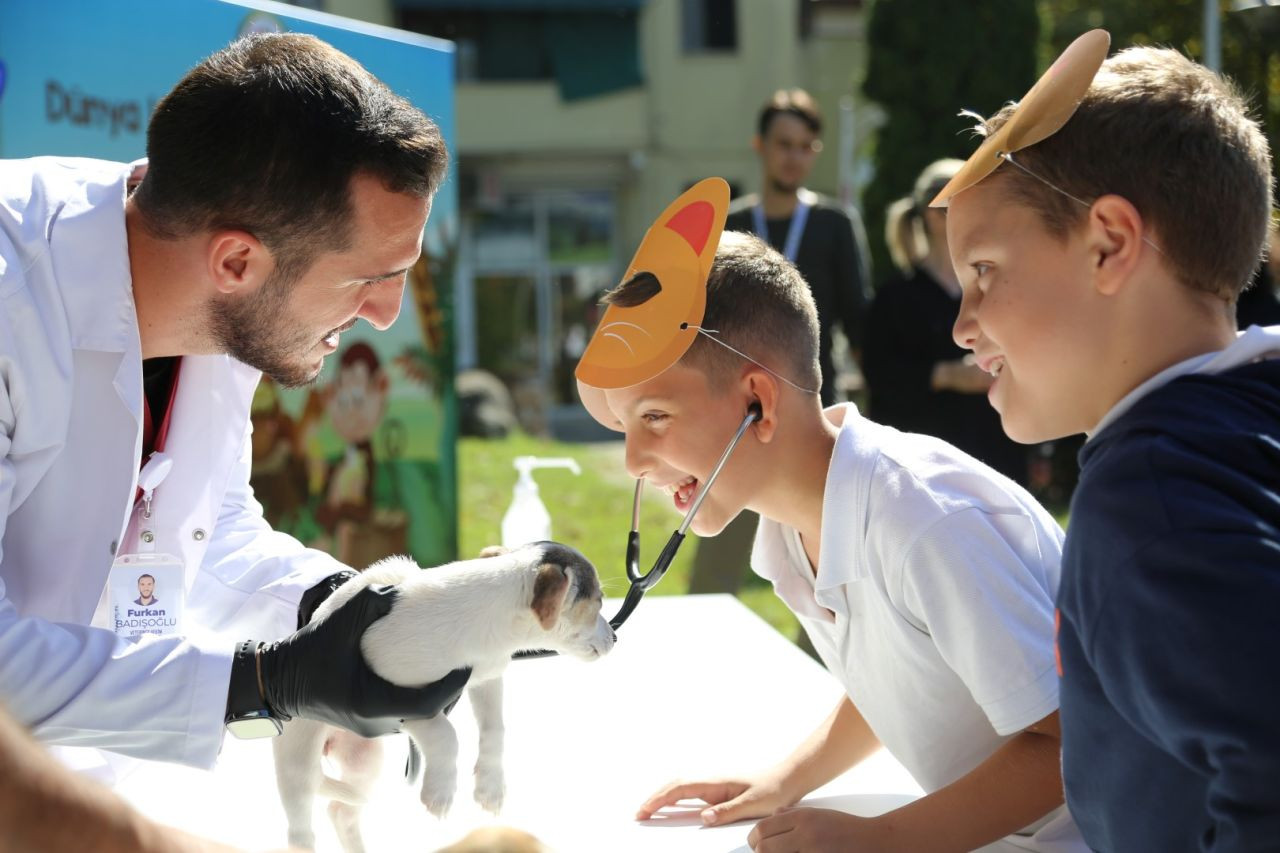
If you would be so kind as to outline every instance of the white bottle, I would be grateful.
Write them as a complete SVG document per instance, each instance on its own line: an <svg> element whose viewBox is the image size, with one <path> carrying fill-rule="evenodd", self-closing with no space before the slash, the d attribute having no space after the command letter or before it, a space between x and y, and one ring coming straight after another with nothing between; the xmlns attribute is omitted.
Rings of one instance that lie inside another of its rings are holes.
<svg viewBox="0 0 1280 853"><path fill-rule="evenodd" d="M580 475L578 463L573 458L542 458L531 456L519 456L512 461L519 474L513 490L513 501L503 517L501 524L502 546L514 549L530 542L549 540L551 536L551 521L549 513L540 499L538 486L532 474L534 469L552 467L567 468Z"/></svg>

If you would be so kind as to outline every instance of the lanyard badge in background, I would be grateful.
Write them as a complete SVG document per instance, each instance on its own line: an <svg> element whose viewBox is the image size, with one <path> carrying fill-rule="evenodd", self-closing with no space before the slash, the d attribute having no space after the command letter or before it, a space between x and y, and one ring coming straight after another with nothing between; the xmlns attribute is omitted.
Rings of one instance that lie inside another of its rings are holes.
<svg viewBox="0 0 1280 853"><path fill-rule="evenodd" d="M797 203L791 219L782 252L787 261L794 264L796 259L812 204L801 198ZM753 226L756 235L766 243L771 243L762 203L752 208Z"/></svg>

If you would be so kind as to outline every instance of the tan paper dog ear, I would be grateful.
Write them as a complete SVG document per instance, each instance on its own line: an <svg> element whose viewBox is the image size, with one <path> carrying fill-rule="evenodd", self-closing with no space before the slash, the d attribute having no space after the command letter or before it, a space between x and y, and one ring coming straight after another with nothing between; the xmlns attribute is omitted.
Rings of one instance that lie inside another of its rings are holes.
<svg viewBox="0 0 1280 853"><path fill-rule="evenodd" d="M1046 139L1060 129L1074 113L1107 55L1111 36L1104 30L1096 29L1085 33L1071 43L1025 95L1008 121L998 130L988 137L930 203L930 207L946 207L952 197L985 178L1001 164L1003 153L1012 153Z"/></svg>
<svg viewBox="0 0 1280 853"><path fill-rule="evenodd" d="M625 304L610 304L583 353L575 372L581 397L589 413L602 424L617 430L616 420L605 404L603 390L628 387L655 377L677 362L692 344L703 317L706 299L706 282L723 230L729 202L729 186L722 178L707 178L694 185L668 206L651 225L623 277L637 296Z"/></svg>

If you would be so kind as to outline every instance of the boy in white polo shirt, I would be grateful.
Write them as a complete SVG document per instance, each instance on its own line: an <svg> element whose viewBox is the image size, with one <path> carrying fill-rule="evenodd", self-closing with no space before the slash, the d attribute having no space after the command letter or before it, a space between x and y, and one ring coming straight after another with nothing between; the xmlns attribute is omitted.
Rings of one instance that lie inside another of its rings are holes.
<svg viewBox="0 0 1280 853"><path fill-rule="evenodd" d="M698 317L699 300L679 290L680 258L637 256L624 283L608 295L609 307L578 371L584 404L599 422L625 433L628 473L668 489L678 510L688 510L745 415L758 413L703 500L691 527L700 535L714 535L746 507L762 515L752 564L797 615L847 696L788 759L755 775L668 785L640 807L640 820L683 798L702 798L707 825L768 816L753 829L750 840L755 850L970 850L1005 838L1024 850L1084 850L1062 800L1052 626L1062 532L1050 516L1019 486L941 441L869 423L849 404L822 410L818 397L817 326L814 305L802 277L783 257L753 236L689 228L704 219L675 204L651 227L646 244L664 227L681 233L705 258L705 313ZM882 817L867 819L829 810L793 809L774 815L868 756L882 743L912 773L928 795ZM691 318L676 323L644 314L664 299ZM600 355L610 345L617 360L644 360L647 345L656 360L615 370ZM668 327L690 335L685 345L666 341Z"/></svg>

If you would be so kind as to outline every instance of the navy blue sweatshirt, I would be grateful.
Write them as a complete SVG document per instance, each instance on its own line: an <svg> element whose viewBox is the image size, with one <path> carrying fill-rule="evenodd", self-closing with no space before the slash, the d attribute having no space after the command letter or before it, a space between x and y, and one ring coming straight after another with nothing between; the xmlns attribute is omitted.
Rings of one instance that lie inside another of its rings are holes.
<svg viewBox="0 0 1280 853"><path fill-rule="evenodd" d="M1187 374L1148 394L1086 444L1080 454L1081 478L1073 499L1058 601L1064 779L1069 807L1090 847L1105 851L1280 851L1280 359L1253 363L1214 375Z"/></svg>

